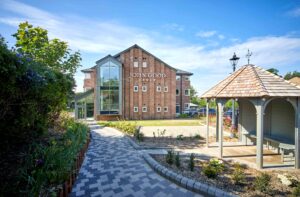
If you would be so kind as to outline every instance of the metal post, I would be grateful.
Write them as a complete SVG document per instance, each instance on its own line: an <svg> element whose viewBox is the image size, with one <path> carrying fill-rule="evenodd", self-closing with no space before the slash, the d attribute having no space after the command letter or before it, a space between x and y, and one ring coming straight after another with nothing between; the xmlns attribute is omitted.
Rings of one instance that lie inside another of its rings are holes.
<svg viewBox="0 0 300 197"><path fill-rule="evenodd" d="M256 153L257 151L256 160L258 170L263 168L263 112L264 108L263 107L263 100L258 100L258 101L255 107L256 107L256 138L257 136L256 143Z"/></svg>
<svg viewBox="0 0 300 197"><path fill-rule="evenodd" d="M235 127L235 101L236 100L232 99L232 122L231 120L232 124L231 126L232 132Z"/></svg>
<svg viewBox="0 0 300 197"><path fill-rule="evenodd" d="M207 126L206 139L206 144L208 148L209 146L209 101L207 98L206 103L206 122Z"/></svg>
<svg viewBox="0 0 300 197"><path fill-rule="evenodd" d="M299 138L300 126L300 100L298 97L297 100L297 109L295 114L296 118L295 125L296 123L295 132L295 167L296 169L300 169L300 152L299 148L300 144Z"/></svg>
<svg viewBox="0 0 300 197"><path fill-rule="evenodd" d="M218 100L220 101L217 101L218 109L218 130L219 146L219 158L222 158L223 156L223 104L222 100Z"/></svg>

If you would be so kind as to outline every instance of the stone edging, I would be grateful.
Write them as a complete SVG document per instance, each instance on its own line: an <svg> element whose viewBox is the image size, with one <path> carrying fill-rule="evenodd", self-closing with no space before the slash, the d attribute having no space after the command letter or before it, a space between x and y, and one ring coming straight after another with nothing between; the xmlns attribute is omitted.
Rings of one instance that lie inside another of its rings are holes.
<svg viewBox="0 0 300 197"><path fill-rule="evenodd" d="M210 185L185 177L170 170L160 164L151 157L148 153L143 153L142 156L152 169L164 177L177 184L189 190L191 190L197 193L211 196L215 196L220 197L220 196L227 197L234 197L236 196L230 193L229 193Z"/></svg>

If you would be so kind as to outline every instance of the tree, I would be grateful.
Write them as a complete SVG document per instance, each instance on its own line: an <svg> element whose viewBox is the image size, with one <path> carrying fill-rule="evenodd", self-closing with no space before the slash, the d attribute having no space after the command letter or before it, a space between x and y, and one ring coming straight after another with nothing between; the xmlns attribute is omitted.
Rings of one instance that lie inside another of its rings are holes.
<svg viewBox="0 0 300 197"><path fill-rule="evenodd" d="M288 72L284 77L285 80L288 80L293 78L294 77L300 77L300 72L295 71L293 72Z"/></svg>
<svg viewBox="0 0 300 197"><path fill-rule="evenodd" d="M278 74L279 70L274 68L271 68L266 70L276 75L280 75Z"/></svg>
<svg viewBox="0 0 300 197"><path fill-rule="evenodd" d="M62 41L58 39L49 40L47 30L43 29L39 27L34 27L27 22L23 22L25 23L20 23L18 28L17 33L13 34L16 39L16 47L18 52L31 58L35 61L46 65L51 68L64 73L68 73L72 75L76 72L76 70L80 65L81 58L79 52L72 53L68 46L67 42Z"/></svg>

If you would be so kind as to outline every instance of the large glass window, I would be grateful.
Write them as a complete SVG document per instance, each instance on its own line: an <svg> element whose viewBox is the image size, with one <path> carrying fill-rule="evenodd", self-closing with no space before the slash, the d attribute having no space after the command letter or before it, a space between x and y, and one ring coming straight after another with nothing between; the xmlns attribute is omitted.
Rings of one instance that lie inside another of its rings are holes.
<svg viewBox="0 0 300 197"><path fill-rule="evenodd" d="M110 61L100 66L100 114L120 114L120 98L119 94L120 88L120 67L112 62Z"/></svg>

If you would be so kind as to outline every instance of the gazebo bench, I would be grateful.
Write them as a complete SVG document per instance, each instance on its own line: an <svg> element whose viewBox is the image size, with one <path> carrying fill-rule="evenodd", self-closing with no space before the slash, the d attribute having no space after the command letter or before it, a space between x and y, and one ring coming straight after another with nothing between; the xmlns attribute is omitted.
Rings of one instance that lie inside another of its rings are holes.
<svg viewBox="0 0 300 197"><path fill-rule="evenodd" d="M267 147L269 150L269 142L272 142L278 144L278 154L282 153L281 154L281 160L284 161L284 154L286 150L289 151L294 151L295 149L295 145L291 143L288 139L284 138L279 138L275 136L265 135L265 133L263 139L267 141ZM255 132L243 132L243 134L247 137L256 139L256 135ZM246 144L247 146L247 142L246 140Z"/></svg>

